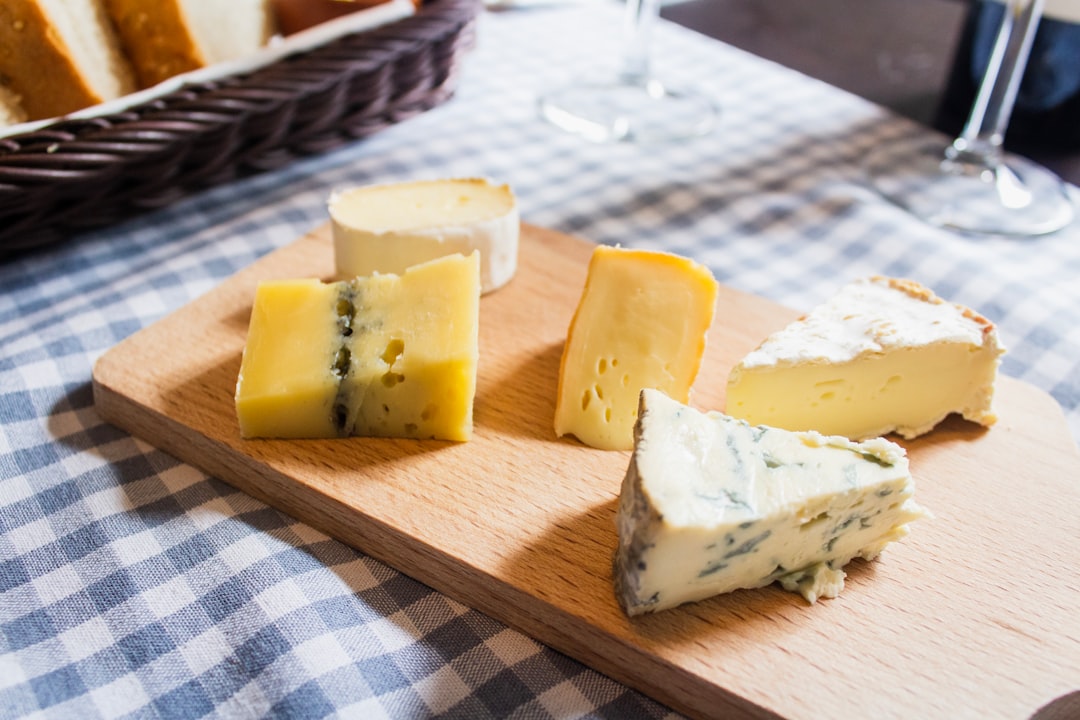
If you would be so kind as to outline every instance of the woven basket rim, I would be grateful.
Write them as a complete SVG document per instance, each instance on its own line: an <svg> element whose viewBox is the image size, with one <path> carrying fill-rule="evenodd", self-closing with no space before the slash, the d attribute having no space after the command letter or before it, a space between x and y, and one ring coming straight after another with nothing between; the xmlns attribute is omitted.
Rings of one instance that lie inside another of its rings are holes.
<svg viewBox="0 0 1080 720"><path fill-rule="evenodd" d="M115 115L151 103L184 87L224 81L234 77L243 77L289 57L313 51L344 36L369 31L422 12L424 8L416 9L411 0L386 0L381 3L335 19L284 38L276 35L269 44L248 56L179 74L150 87L57 117L29 121L0 128L0 140L43 130L56 123Z"/></svg>
<svg viewBox="0 0 1080 720"><path fill-rule="evenodd" d="M0 138L0 257L66 240L88 229L109 225L139 213L161 208L186 196L247 175L282 167L297 157L323 152L365 137L447 100L455 89L460 64L474 41L475 21L482 9L481 0L429 0L411 15L368 30L348 33L241 74L227 74L200 83L184 82L147 100L114 112L62 118L31 131Z"/></svg>

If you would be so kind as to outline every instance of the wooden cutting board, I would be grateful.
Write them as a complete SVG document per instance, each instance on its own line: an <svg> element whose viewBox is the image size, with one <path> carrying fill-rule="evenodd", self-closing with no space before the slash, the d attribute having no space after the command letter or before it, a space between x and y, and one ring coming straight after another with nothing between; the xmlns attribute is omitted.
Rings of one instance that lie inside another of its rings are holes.
<svg viewBox="0 0 1080 720"><path fill-rule="evenodd" d="M614 520L618 491L630 454L594 450L552 434L558 366L565 334L584 282L590 243L525 225L518 274L508 286L483 298L474 439L468 443L363 438L320 441L240 440L232 399L256 283L259 279L332 275L332 251L326 226L263 259L177 312L122 342L99 359L94 370L94 398L104 419L331 535L684 713L699 717L1029 718L1048 703L1080 689L1080 456L1057 403L1028 384L1002 376L998 386L999 423L989 430L951 419L928 436L907 444L919 500L935 514L872 563L853 562L844 594L812 605L775 587L735 593L631 621L621 613L612 590L610 562L616 542ZM798 313L753 296L722 287L716 320L692 404L722 409L727 372L738 359Z"/></svg>

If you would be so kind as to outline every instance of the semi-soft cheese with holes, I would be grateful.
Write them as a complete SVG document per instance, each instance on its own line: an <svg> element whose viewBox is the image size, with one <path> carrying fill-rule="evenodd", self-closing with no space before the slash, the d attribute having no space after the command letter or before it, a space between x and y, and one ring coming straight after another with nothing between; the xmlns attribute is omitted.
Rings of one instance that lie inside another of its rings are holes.
<svg viewBox="0 0 1080 720"><path fill-rule="evenodd" d="M328 284L315 279L266 281L258 285L234 400L243 437L326 438L352 435L441 439L460 441L470 440L478 358L479 300L479 257L475 252L466 258L458 253L412 267L400 275L381 274Z"/></svg>
<svg viewBox="0 0 1080 720"><path fill-rule="evenodd" d="M643 387L657 388L682 401L687 401L705 350L707 332L714 316L718 285L708 268L682 256L663 252L599 246L592 253L584 290L570 325L561 361L554 426L557 436L573 435L590 447L612 450L631 450L639 393Z"/></svg>

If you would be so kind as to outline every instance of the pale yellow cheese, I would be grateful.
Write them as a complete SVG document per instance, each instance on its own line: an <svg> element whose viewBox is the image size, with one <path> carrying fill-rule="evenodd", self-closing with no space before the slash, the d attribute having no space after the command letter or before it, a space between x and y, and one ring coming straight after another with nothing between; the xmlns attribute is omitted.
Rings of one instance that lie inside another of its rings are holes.
<svg viewBox="0 0 1080 720"><path fill-rule="evenodd" d="M505 285L516 273L520 225L516 199L508 185L496 185L484 179L467 178L408 182L356 187L335 191L327 204L331 219L336 271L339 277L347 278L379 272L400 273L410 266L452 253L469 254L475 250L480 253L482 291L486 293Z"/></svg>
<svg viewBox="0 0 1080 720"><path fill-rule="evenodd" d="M363 399L357 403L354 430L356 435L434 438L463 441L471 438L478 355L479 307L479 254L474 252L467 258L457 254L411 267L400 276L378 274L368 278L357 278L356 318L351 353L351 379Z"/></svg>
<svg viewBox="0 0 1080 720"><path fill-rule="evenodd" d="M687 258L668 253L598 246L591 257L586 283L568 332L561 363L554 427L557 436L572 435L593 448L617 450L632 450L639 395L643 388L655 388L682 402L687 402L704 353L707 332L714 315L718 286L709 269Z"/></svg>
<svg viewBox="0 0 1080 720"><path fill-rule="evenodd" d="M295 279L260 283L256 291L236 394L236 404L242 437L330 438L336 435L333 410L340 380L333 371L333 359L343 344L336 305L340 292L340 284L325 284L316 279Z"/></svg>
<svg viewBox="0 0 1080 720"><path fill-rule="evenodd" d="M470 440L478 358L479 300L479 255L474 253L468 257L454 254L412 267L400 275L381 274L328 284L313 279L261 282L256 295L236 393L237 412L243 437L313 438L355 435L441 439L461 441Z"/></svg>
<svg viewBox="0 0 1080 720"><path fill-rule="evenodd" d="M876 276L849 284L805 317L770 336L732 370L727 389L726 413L749 422L793 430L810 430L857 439L874 437L893 432L910 439L928 432L951 412L983 425L991 425L997 419L992 407L995 379L1002 350L993 323L968 308L944 301L919 283Z"/></svg>

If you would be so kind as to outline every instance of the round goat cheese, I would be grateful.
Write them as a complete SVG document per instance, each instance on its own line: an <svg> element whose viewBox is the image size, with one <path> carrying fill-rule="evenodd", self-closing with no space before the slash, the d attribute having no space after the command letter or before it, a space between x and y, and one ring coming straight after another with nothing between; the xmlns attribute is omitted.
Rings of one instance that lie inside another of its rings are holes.
<svg viewBox="0 0 1080 720"><path fill-rule="evenodd" d="M481 260L481 289L484 294L505 285L516 273L519 239L519 215L515 197L508 185L495 185L484 179L469 178L419 181L349 188L333 192L328 204L332 227L336 272L341 279L370 275L377 272L401 274L408 267L453 253L468 255L477 249Z"/></svg>

